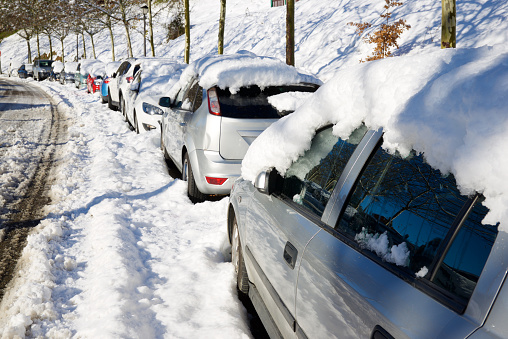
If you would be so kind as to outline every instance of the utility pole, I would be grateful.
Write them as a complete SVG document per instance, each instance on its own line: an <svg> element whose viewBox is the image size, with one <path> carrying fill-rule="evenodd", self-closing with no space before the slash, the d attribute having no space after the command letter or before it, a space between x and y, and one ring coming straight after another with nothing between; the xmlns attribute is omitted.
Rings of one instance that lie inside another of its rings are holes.
<svg viewBox="0 0 508 339"><path fill-rule="evenodd" d="M286 62L288 65L295 66L294 48L295 50L294 29L294 4L295 0L287 0L287 6L286 29Z"/></svg>

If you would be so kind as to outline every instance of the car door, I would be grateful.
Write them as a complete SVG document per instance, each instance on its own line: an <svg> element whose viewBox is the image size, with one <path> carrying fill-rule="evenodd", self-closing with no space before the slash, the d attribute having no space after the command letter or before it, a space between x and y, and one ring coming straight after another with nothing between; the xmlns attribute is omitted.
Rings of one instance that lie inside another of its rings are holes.
<svg viewBox="0 0 508 339"><path fill-rule="evenodd" d="M166 110L164 119L165 123L164 140L164 144L169 155L180 170L182 170L182 153L185 143L185 136L188 128L187 124L191 119L193 114L195 98L200 88L201 88L196 80L192 80L184 87L178 93L172 106ZM202 88L200 93L202 96Z"/></svg>
<svg viewBox="0 0 508 339"><path fill-rule="evenodd" d="M245 219L245 230L246 248L244 256L249 263L246 267L251 267L248 273L283 335L287 337L295 336L296 316L296 288L299 274L298 269L305 249L310 240L319 233L326 224L322 220L325 209L328 204L332 192L349 158L356 147L357 143L347 143L334 136L330 127L319 132L315 138L310 149L289 168L284 177L280 192L274 195L267 195L257 191L253 192L252 200L247 209Z"/></svg>
<svg viewBox="0 0 508 339"><path fill-rule="evenodd" d="M478 303L473 302L473 311L469 315L466 309L497 235L497 225L482 225L481 221L488 211L481 203L481 196L477 194L470 197L460 195L452 174L444 175L427 165L421 154L412 153L406 158L389 154L381 148L375 148L366 165L356 159L350 172L352 186L344 185L337 192L337 202L331 215L338 216L314 236L306 247L300 262L296 296L296 331L301 337L330 338L467 338L482 322L471 315L478 312Z"/></svg>
<svg viewBox="0 0 508 339"><path fill-rule="evenodd" d="M112 80L110 81L109 85L109 89L112 101L117 105L119 104L119 86L120 80L125 72L129 69L131 65L129 61L124 61L119 67L117 71L114 75Z"/></svg>

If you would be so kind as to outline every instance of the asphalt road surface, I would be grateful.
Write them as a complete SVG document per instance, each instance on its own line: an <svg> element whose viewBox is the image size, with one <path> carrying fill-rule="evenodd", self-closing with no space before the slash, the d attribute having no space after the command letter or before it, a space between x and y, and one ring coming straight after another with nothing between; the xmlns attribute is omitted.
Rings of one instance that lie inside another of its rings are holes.
<svg viewBox="0 0 508 339"><path fill-rule="evenodd" d="M34 84L24 81L0 78L0 301L8 284L15 273L17 261L26 243L26 237L44 216L44 206L50 202L47 192L51 184L51 174L58 162L58 150L67 138L67 122L49 95Z"/></svg>

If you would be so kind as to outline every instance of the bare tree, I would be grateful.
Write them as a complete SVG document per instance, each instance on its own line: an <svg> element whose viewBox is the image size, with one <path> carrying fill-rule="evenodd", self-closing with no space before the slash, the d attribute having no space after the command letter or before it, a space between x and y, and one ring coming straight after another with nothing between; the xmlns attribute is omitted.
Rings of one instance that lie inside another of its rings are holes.
<svg viewBox="0 0 508 339"><path fill-rule="evenodd" d="M294 48L295 50L294 29L294 15L295 3L294 5L295 0L287 0L287 5L286 28L286 63L293 66L295 65Z"/></svg>
<svg viewBox="0 0 508 339"><path fill-rule="evenodd" d="M185 48L184 59L185 63L189 64L190 54L190 17L189 0L184 0L185 14Z"/></svg>

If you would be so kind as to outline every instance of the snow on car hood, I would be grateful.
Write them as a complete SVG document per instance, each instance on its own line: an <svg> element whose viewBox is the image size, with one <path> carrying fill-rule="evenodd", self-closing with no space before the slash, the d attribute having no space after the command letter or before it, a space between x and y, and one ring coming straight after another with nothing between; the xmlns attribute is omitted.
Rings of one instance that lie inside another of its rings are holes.
<svg viewBox="0 0 508 339"><path fill-rule="evenodd" d="M190 80L198 75L200 76L199 83L201 87L207 89L213 86L217 86L223 89L228 88L234 93L242 87L252 85L257 85L261 87L300 83L305 82L322 85L321 81L313 76L301 73L296 68L287 65L281 61L275 58L258 56L250 52L245 51L241 51L234 54L228 55L209 55L199 59L188 66L183 72L178 86L173 87L170 93L170 97L174 97L179 89L190 81Z"/></svg>
<svg viewBox="0 0 508 339"><path fill-rule="evenodd" d="M452 172L462 193L482 192L486 196L485 204L491 211L485 219L485 223L495 224L500 221L508 226L508 161L505 156L508 143L508 48L501 45L471 49L449 49L411 56L395 57L363 64L340 71L292 114L273 124L252 143L242 163L242 177L253 182L258 173L272 167L284 174L292 162L308 149L317 128L333 123L333 134L345 139L363 123L373 130L384 128L384 147L391 152L398 151L405 156L412 149L422 153L430 165L444 173Z"/></svg>

